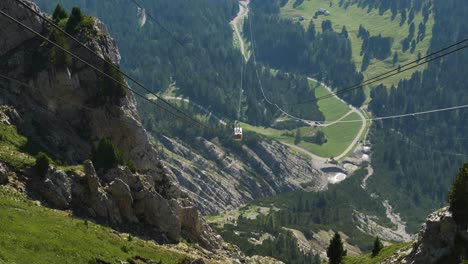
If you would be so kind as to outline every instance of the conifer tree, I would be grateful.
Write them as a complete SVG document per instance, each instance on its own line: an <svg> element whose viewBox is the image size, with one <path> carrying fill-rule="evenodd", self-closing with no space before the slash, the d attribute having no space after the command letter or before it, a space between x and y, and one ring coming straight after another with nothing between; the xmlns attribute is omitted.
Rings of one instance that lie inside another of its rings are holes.
<svg viewBox="0 0 468 264"><path fill-rule="evenodd" d="M68 17L68 15L64 8L59 4L57 4L56 8L54 10L53 15L52 17L55 23L57 23L61 20Z"/></svg>
<svg viewBox="0 0 468 264"><path fill-rule="evenodd" d="M68 54L62 50L55 46L53 46L51 52L51 60L52 62L57 68L64 69L71 66L72 62L72 57ZM66 50L69 50L70 48L65 36L60 32L59 31L54 29L51 33L50 39Z"/></svg>
<svg viewBox="0 0 468 264"><path fill-rule="evenodd" d="M302 140L301 132L300 129L297 129L296 132L294 142L295 145L299 144Z"/></svg>
<svg viewBox="0 0 468 264"><path fill-rule="evenodd" d="M113 65L109 58L106 58L107 63L103 63L103 72L113 79L103 76L101 80L101 94L103 97L114 98L120 98L125 97L126 93L126 87L120 84L125 82L124 78L117 68L118 68L118 65Z"/></svg>
<svg viewBox="0 0 468 264"><path fill-rule="evenodd" d="M377 256L383 247L383 245L378 236L377 236L374 242L372 253L372 256Z"/></svg>
<svg viewBox="0 0 468 264"><path fill-rule="evenodd" d="M346 256L347 252L344 248L343 245L341 238L339 234L340 233L335 233L333 237L330 241L330 245L327 249L327 256L329 259L329 263L332 264L339 264L342 262L343 256Z"/></svg>
<svg viewBox="0 0 468 264"><path fill-rule="evenodd" d="M67 22L66 27L66 31L71 34L73 34L77 33L79 24L83 21L83 16L80 9L78 7L74 7L72 10L69 20Z"/></svg>
<svg viewBox="0 0 468 264"><path fill-rule="evenodd" d="M450 208L448 209L452 212L455 222L463 229L468 229L468 163L465 163L463 167L459 169L459 172L454 181L451 190L449 194L449 202Z"/></svg>

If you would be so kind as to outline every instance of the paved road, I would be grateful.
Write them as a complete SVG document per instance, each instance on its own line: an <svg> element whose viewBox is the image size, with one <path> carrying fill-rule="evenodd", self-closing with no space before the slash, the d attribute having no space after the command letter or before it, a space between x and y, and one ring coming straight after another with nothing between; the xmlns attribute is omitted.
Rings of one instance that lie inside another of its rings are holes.
<svg viewBox="0 0 468 264"><path fill-rule="evenodd" d="M351 109L351 111L344 116L338 120L327 124L331 125L331 124L337 123L350 114L354 112L358 114L361 120L361 127L358 133L349 146L339 155L334 158L337 160L339 160L346 156L347 153L354 149L361 137L365 132L366 124L366 119L365 117L360 110L350 105L342 99L340 98L335 94L334 95L333 92L331 88L325 84L315 79L308 77L308 80L316 82L320 84L327 89L330 94L333 94L333 96L344 104L348 105Z"/></svg>
<svg viewBox="0 0 468 264"><path fill-rule="evenodd" d="M347 153L354 149L365 130L366 125L366 121L364 116L359 109L358 109L350 105L349 106L351 110L339 119L332 122L326 123L322 123L321 121L305 120L301 120L305 123L311 126L323 127L327 127L338 123L348 116L353 113L357 113L362 120L361 125L359 132L354 139L350 145L340 154L335 158L338 160L346 156ZM248 7L250 0L245 1L239 1L239 11L237 15L231 22L231 24L239 41L240 45L241 52L247 60L247 56L245 53L245 44L238 27L239 25L239 21L247 16L249 11ZM319 83L327 89L329 93L333 93L332 89L328 86L312 78L307 79ZM315 160L318 160L319 156L313 154L303 149L301 149L310 155L313 155ZM333 96L345 104L348 105L345 101L340 98L335 94ZM321 158L320 157L321 161L326 159Z"/></svg>

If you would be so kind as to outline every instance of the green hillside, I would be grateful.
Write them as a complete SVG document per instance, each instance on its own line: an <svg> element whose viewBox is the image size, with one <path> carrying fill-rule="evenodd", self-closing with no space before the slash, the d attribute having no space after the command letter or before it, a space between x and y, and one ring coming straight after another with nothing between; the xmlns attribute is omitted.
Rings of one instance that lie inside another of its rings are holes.
<svg viewBox="0 0 468 264"><path fill-rule="evenodd" d="M376 36L380 34L384 37L392 37L394 40L391 49L391 53L397 52L399 57L398 64L403 64L417 59L418 53L426 54L432 35L432 28L434 24L434 19L432 13L425 24L426 32L424 39L417 43L413 53L409 50L403 51L401 42L408 36L410 24L406 21L400 25L401 17L401 12L392 20L392 14L389 9L380 15L378 9L369 10L368 8L360 7L356 4L349 4L350 1L346 1L340 6L339 1L319 0L309 0L294 8L295 0L290 0L281 10L282 17L293 19L297 21L299 16L303 16L304 20L300 22L306 29L312 19L315 23L317 31L321 31L321 26L323 20L331 20L334 30L340 32L345 25L349 34L349 38L352 44L353 60L359 70L361 66L364 56L360 54L363 41L358 35L359 26L361 25L368 30L371 36ZM372 59L368 68L363 73L366 79L376 76L394 68L392 55L383 60ZM397 85L400 79L409 79L415 70L423 70L424 66L395 76L382 81L386 86ZM412 22L416 27L416 33L418 30L418 26L423 20L422 12L416 12ZM329 16L320 15L315 19L313 19L314 13L321 8L324 8L330 12ZM330 8L330 2L332 2L332 6Z"/></svg>
<svg viewBox="0 0 468 264"><path fill-rule="evenodd" d="M115 263L122 260L133 263L168 263L185 263L188 257L182 254L174 252L146 241L126 235L117 233L111 229L86 220L76 218L66 212L48 209L38 205L20 194L5 187L0 187L0 247L0 263Z"/></svg>
<svg viewBox="0 0 468 264"><path fill-rule="evenodd" d="M387 246L382 249L379 253L379 254L373 257L371 253L364 254L356 256L348 256L344 258L343 263L344 264L377 264L393 256L398 250L407 249L411 247L411 243L404 243L400 244L396 244Z"/></svg>

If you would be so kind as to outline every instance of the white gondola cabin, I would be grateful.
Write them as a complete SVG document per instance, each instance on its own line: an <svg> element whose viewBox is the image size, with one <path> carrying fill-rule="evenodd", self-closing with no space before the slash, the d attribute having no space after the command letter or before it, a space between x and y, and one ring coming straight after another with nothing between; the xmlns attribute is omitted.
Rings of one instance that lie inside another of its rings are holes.
<svg viewBox="0 0 468 264"><path fill-rule="evenodd" d="M238 125L237 124L234 128L233 139L236 141L241 141L243 137L242 130L242 128Z"/></svg>

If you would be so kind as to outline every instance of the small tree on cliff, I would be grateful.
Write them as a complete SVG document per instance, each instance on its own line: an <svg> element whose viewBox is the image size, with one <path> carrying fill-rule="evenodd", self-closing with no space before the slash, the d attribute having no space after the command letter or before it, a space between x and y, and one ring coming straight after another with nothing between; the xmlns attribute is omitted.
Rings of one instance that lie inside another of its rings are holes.
<svg viewBox="0 0 468 264"><path fill-rule="evenodd" d="M118 69L118 65L114 65L109 58L106 57L106 63L104 63L102 69L104 73L112 78L112 80L106 76L102 76L100 84L101 88L101 96L108 98L120 98L125 97L126 93L126 87L120 84L124 84L125 80L123 76Z"/></svg>
<svg viewBox="0 0 468 264"><path fill-rule="evenodd" d="M108 169L117 167L119 165L124 165L122 152L115 146L109 138L102 138L97 145L98 146L93 146L90 157L93 163L96 168Z"/></svg>
<svg viewBox="0 0 468 264"><path fill-rule="evenodd" d="M64 69L71 66L72 62L72 57L68 54L55 46L53 46L51 52L51 60L52 62L57 68ZM61 46L66 50L70 50L69 45L65 37L62 33L57 30L53 29L51 33L50 39L56 43L60 46Z"/></svg>
<svg viewBox="0 0 468 264"><path fill-rule="evenodd" d="M42 178L44 178L46 175L49 169L50 163L51 162L49 157L45 153L41 152L40 151L36 157L34 168L37 174Z"/></svg>
<svg viewBox="0 0 468 264"><path fill-rule="evenodd" d="M68 17L68 15L64 8L59 4L57 4L55 9L54 10L53 15L52 17L55 23L58 23L63 19Z"/></svg>
<svg viewBox="0 0 468 264"><path fill-rule="evenodd" d="M73 7L71 14L67 22L66 27L66 32L68 32L70 34L74 34L78 32L79 27L78 27L83 20L83 16L81 10L77 7Z"/></svg>
<svg viewBox="0 0 468 264"><path fill-rule="evenodd" d="M383 247L383 245L379 238L380 237L376 237L375 241L374 242L372 253L372 256L377 256L382 249Z"/></svg>
<svg viewBox="0 0 468 264"><path fill-rule="evenodd" d="M343 244L340 236L339 233L335 233L333 237L330 241L330 245L327 249L327 256L329 259L329 263L334 264L339 264L342 262L343 256L346 256L347 252L348 251L344 250Z"/></svg>
<svg viewBox="0 0 468 264"><path fill-rule="evenodd" d="M459 172L454 181L449 194L449 202L450 208L448 209L452 212L455 222L463 229L468 229L468 163L465 163L463 167L459 169Z"/></svg>

